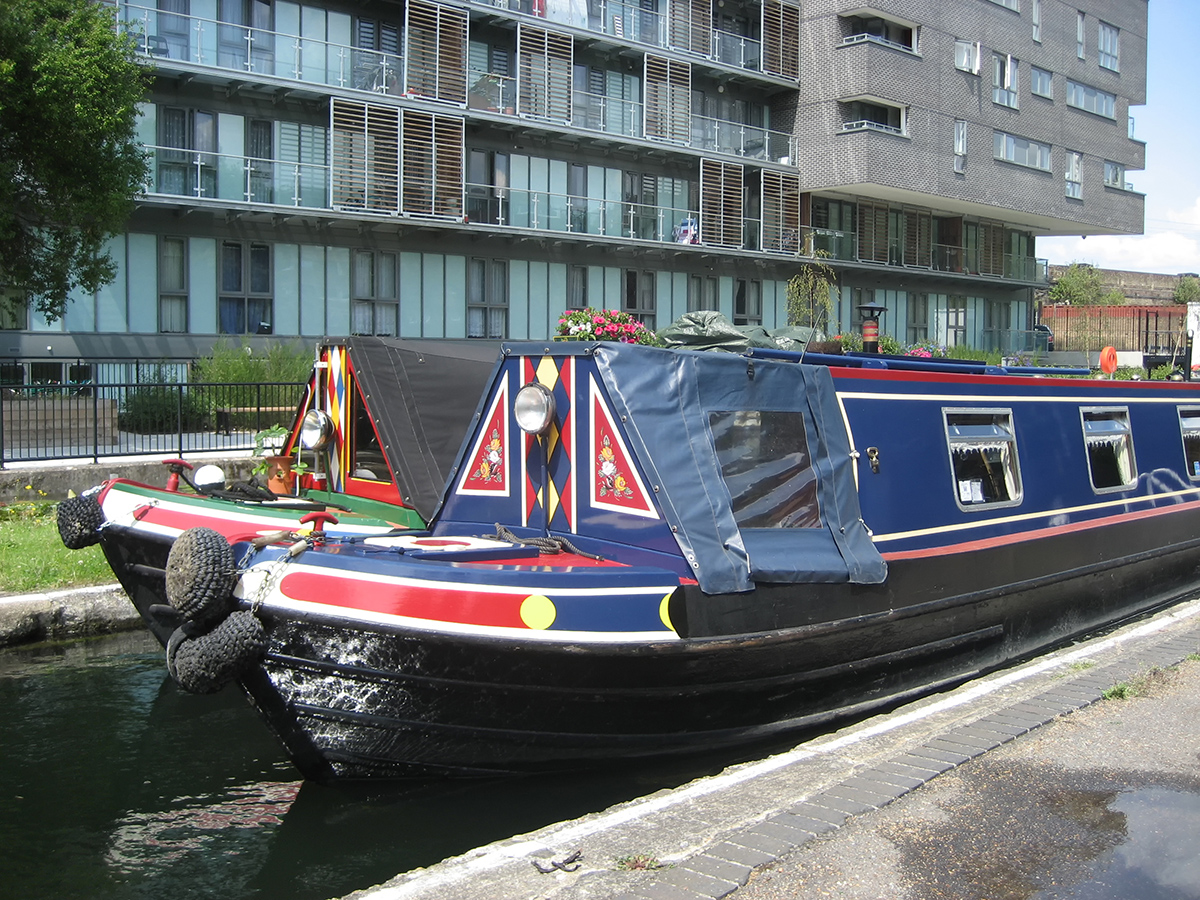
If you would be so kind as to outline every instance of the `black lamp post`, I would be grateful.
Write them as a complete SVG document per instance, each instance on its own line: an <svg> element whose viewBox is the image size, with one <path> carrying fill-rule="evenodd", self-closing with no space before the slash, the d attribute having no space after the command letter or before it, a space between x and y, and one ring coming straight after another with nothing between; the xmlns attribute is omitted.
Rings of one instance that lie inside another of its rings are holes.
<svg viewBox="0 0 1200 900"><path fill-rule="evenodd" d="M857 307L863 318L861 329L863 341L863 351L869 353L878 353L879 331L879 322L882 315L886 310L885 306L872 299L866 303L862 304Z"/></svg>

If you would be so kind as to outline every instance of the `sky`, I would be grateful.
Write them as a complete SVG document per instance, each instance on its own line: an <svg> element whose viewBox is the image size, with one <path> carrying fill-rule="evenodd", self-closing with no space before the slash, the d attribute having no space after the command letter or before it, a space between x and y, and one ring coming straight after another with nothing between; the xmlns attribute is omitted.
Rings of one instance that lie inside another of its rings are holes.
<svg viewBox="0 0 1200 900"><path fill-rule="evenodd" d="M1145 170L1128 170L1127 179L1136 191L1145 194L1145 234L1137 236L1107 236L1039 238L1035 255L1056 266L1085 261L1101 268L1169 274L1200 271L1200 92L1196 91L1197 71L1200 66L1200 0L1148 0L1147 104L1129 109L1135 121L1133 136L1147 144Z"/></svg>

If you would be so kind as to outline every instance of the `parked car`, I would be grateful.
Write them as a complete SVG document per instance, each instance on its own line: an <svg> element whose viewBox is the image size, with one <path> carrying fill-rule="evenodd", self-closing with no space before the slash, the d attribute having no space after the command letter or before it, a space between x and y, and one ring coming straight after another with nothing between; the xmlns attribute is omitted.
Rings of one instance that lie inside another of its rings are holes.
<svg viewBox="0 0 1200 900"><path fill-rule="evenodd" d="M1040 351L1051 352L1055 349L1053 332L1047 325L1039 323L1033 326L1034 338L1034 349Z"/></svg>

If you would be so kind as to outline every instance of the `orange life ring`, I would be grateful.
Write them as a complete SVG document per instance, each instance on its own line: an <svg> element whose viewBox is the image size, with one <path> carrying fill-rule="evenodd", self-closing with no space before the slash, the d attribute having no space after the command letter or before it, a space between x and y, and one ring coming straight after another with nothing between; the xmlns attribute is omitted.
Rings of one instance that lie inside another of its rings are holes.
<svg viewBox="0 0 1200 900"><path fill-rule="evenodd" d="M1112 346L1107 346L1100 352L1100 369L1106 374L1110 375L1114 373L1117 368L1117 354L1115 350Z"/></svg>

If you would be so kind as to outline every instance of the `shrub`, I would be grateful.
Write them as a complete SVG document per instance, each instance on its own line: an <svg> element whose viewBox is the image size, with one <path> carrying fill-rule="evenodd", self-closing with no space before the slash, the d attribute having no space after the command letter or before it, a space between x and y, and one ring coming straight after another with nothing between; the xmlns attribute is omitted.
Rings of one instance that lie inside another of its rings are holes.
<svg viewBox="0 0 1200 900"><path fill-rule="evenodd" d="M176 384L174 376L157 365L144 374L141 384L129 390L122 402L119 414L119 427L123 430L138 433L167 433L179 430L198 430L202 427L208 411L205 404L184 385Z"/></svg>

